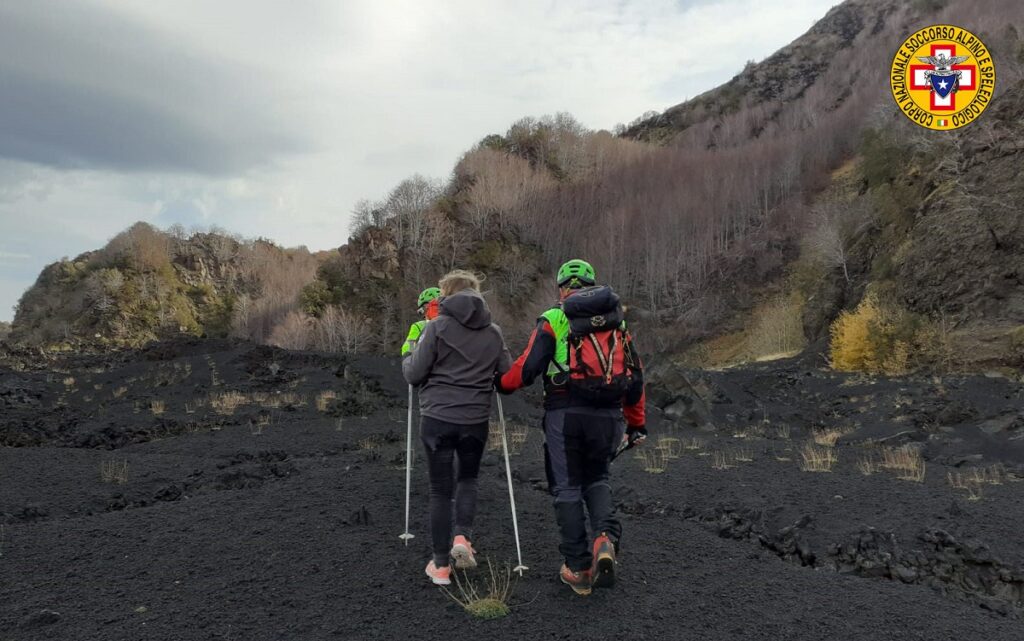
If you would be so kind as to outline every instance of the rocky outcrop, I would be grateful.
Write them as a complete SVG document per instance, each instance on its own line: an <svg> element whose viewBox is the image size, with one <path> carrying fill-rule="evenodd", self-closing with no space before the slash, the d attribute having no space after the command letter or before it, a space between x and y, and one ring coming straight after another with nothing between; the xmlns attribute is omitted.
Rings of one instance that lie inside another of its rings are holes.
<svg viewBox="0 0 1024 641"><path fill-rule="evenodd" d="M357 237L351 239L349 243L338 250L341 265L347 267L351 281L357 281L371 279L382 280L399 279L401 270L401 255L394 238L393 230L386 227L370 227Z"/></svg>
<svg viewBox="0 0 1024 641"><path fill-rule="evenodd" d="M680 425L704 429L714 429L713 419L709 408L713 392L702 380L694 376L692 371L671 362L665 362L649 368L645 373L645 377L648 382L648 401L652 406L660 409L666 418Z"/></svg>
<svg viewBox="0 0 1024 641"><path fill-rule="evenodd" d="M9 340L28 345L69 348L84 344L130 346L181 333L199 336L225 336L231 328L235 304L243 298L257 298L265 294L268 284L296 295L303 282L294 287L286 281L308 273L311 281L313 268L291 269L293 254L266 241L245 242L217 233L196 233L187 238L162 232L144 223L138 223L110 241L106 247L48 265L19 302ZM305 250L298 251L302 260L316 262Z"/></svg>

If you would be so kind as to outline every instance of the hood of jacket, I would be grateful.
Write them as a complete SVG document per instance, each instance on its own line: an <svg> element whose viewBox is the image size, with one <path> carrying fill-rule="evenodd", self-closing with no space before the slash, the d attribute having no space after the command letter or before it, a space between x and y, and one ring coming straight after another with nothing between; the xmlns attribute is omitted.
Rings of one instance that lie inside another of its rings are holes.
<svg viewBox="0 0 1024 641"><path fill-rule="evenodd" d="M477 330L485 328L491 325L491 314L481 294L472 290L463 290L445 298L440 302L440 313L453 318L462 325L470 329Z"/></svg>

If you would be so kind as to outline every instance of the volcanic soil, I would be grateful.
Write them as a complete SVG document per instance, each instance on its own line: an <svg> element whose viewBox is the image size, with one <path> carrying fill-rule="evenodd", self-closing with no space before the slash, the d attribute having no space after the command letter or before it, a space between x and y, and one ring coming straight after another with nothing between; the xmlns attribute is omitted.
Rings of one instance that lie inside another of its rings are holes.
<svg viewBox="0 0 1024 641"><path fill-rule="evenodd" d="M514 582L511 615L498 621L476 621L422 575L428 556L427 483L418 442L414 462L410 545L402 545L406 390L395 359L298 353L225 341L182 341L105 355L50 357L8 351L0 362L0 641L93 640L474 639L952 639L1024 639L1024 546L1020 534L1024 465L1024 391L1021 384L1000 376L868 378L825 371L810 359L779 361L712 373L658 368L651 392L651 438L614 462L613 485L625 528L617 586L581 599L557 582L557 536L543 469L536 394L506 398L525 575ZM484 461L475 547L502 568L516 560L503 461L494 442ZM813 461L829 471L804 471Z"/></svg>

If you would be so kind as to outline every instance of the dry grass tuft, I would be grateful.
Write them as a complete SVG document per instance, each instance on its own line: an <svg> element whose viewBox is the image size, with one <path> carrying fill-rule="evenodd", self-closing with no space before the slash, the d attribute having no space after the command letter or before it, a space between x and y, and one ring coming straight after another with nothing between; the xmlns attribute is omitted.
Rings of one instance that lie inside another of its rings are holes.
<svg viewBox="0 0 1024 641"><path fill-rule="evenodd" d="M166 410L166 405L165 401L156 399L151 401L150 406L151 413L155 416L159 416L163 414Z"/></svg>
<svg viewBox="0 0 1024 641"><path fill-rule="evenodd" d="M871 475L878 471L878 465L871 456L866 456L859 459L856 465L858 470L864 475Z"/></svg>
<svg viewBox="0 0 1024 641"><path fill-rule="evenodd" d="M711 453L712 459L712 468L718 470L724 470L733 468L742 462L752 462L754 459L754 452L752 447L741 446L743 447L729 448L722 450L716 450Z"/></svg>
<svg viewBox="0 0 1024 641"><path fill-rule="evenodd" d="M978 480L978 476L973 470L965 473L959 472L947 472L947 480L952 488L966 490L967 494L967 500L973 501L977 501L981 499L983 494L982 489L983 482Z"/></svg>
<svg viewBox="0 0 1024 641"><path fill-rule="evenodd" d="M360 439L357 443L360 450L377 450L380 446L380 438L377 436L371 436Z"/></svg>
<svg viewBox="0 0 1024 641"><path fill-rule="evenodd" d="M529 432L528 426L519 423L509 422L507 424L508 432L507 436L510 455L515 454L519 454L523 449L528 438Z"/></svg>
<svg viewBox="0 0 1024 641"><path fill-rule="evenodd" d="M253 394L251 397L253 403L268 409L276 409L286 406L292 406L296 407L305 405L306 401L305 397L293 392L282 393L278 391L273 393L263 393ZM319 399L318 401L318 410L319 408Z"/></svg>
<svg viewBox="0 0 1024 641"><path fill-rule="evenodd" d="M784 425L776 427L776 434L779 439L789 440L791 436L791 427L788 425Z"/></svg>
<svg viewBox="0 0 1024 641"><path fill-rule="evenodd" d="M706 446L706 442L702 439L696 437L693 437L682 440L682 446L684 450L702 452Z"/></svg>
<svg viewBox="0 0 1024 641"><path fill-rule="evenodd" d="M967 491L969 500L979 500L982 496L982 485L1002 485L1008 477L1003 465L998 463L985 468L972 468L962 471L947 473L947 480L950 486L956 489L962 489Z"/></svg>
<svg viewBox="0 0 1024 641"><path fill-rule="evenodd" d="M529 437L529 427L524 424L512 421L507 421L506 424L509 453L511 455L521 454ZM488 451L499 451L502 449L501 426L500 422L492 421L489 425L487 443L486 447Z"/></svg>
<svg viewBox="0 0 1024 641"><path fill-rule="evenodd" d="M486 448L489 451L495 451L500 450L502 446L501 439L501 427L499 422L495 421L490 421L488 428L488 434Z"/></svg>
<svg viewBox="0 0 1024 641"><path fill-rule="evenodd" d="M818 445L832 448L835 446L839 438L854 431L854 428L820 428L812 431L812 439Z"/></svg>
<svg viewBox="0 0 1024 641"><path fill-rule="evenodd" d="M128 480L128 460L121 461L102 461L100 467L100 477L102 482L107 483L126 484Z"/></svg>
<svg viewBox="0 0 1024 641"><path fill-rule="evenodd" d="M127 386L122 386L112 391L112 395L114 399L118 399L124 396L128 390Z"/></svg>
<svg viewBox="0 0 1024 641"><path fill-rule="evenodd" d="M761 424L756 424L754 425L748 426L734 432L733 437L739 439L751 439L764 437L767 429Z"/></svg>
<svg viewBox="0 0 1024 641"><path fill-rule="evenodd" d="M479 586L471 580L466 572L462 572L462 578L459 577L459 572L453 572L455 583L455 591L443 587L445 593L473 617L486 620L506 617L510 612L510 602L514 589L513 573L508 563L501 567L496 567L489 558L486 560L487 572L484 576L483 585Z"/></svg>
<svg viewBox="0 0 1024 641"><path fill-rule="evenodd" d="M64 386L69 388L74 386L76 381L74 377L68 377L64 378L63 381Z"/></svg>
<svg viewBox="0 0 1024 641"><path fill-rule="evenodd" d="M682 442L678 438L672 437L660 437L655 444L655 449L660 450L664 453L665 457L670 460L679 458L682 454L683 448Z"/></svg>
<svg viewBox="0 0 1024 641"><path fill-rule="evenodd" d="M209 403L216 413L223 415L233 415L239 406L247 403L247 397L243 394L236 391L229 391L218 395L210 396Z"/></svg>
<svg viewBox="0 0 1024 641"><path fill-rule="evenodd" d="M833 448L819 445L813 442L807 442L800 451L801 458L800 469L807 472L831 472L833 467L837 462L837 457Z"/></svg>
<svg viewBox="0 0 1024 641"><path fill-rule="evenodd" d="M668 459L663 451L656 448L646 448L642 447L637 449L637 456L642 462L643 470L648 473L657 474L665 472L667 468Z"/></svg>
<svg viewBox="0 0 1024 641"><path fill-rule="evenodd" d="M894 448L882 448L881 453L881 461L877 463L879 468L896 472L898 479L919 482L923 482L926 470L926 464L918 449L908 446L903 446Z"/></svg>
<svg viewBox="0 0 1024 641"><path fill-rule="evenodd" d="M316 406L319 412L326 412L330 404L330 402L337 398L337 393L332 390L326 390L318 393L316 400Z"/></svg>
<svg viewBox="0 0 1024 641"><path fill-rule="evenodd" d="M272 416L269 414L261 414L254 421L250 421L250 430L253 435L260 435L263 433L264 429L272 425Z"/></svg>
<svg viewBox="0 0 1024 641"><path fill-rule="evenodd" d="M728 451L717 450L712 453L712 468L718 470L724 470L732 468L736 466L736 461L734 456Z"/></svg>

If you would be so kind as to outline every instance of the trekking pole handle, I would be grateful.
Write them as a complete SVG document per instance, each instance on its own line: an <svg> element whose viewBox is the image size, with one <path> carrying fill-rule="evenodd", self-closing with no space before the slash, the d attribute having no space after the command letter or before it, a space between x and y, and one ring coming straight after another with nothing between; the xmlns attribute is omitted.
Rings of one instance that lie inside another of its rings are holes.
<svg viewBox="0 0 1024 641"><path fill-rule="evenodd" d="M635 446L636 443L624 438L622 442L613 454L610 460L610 462L615 460L621 454Z"/></svg>

